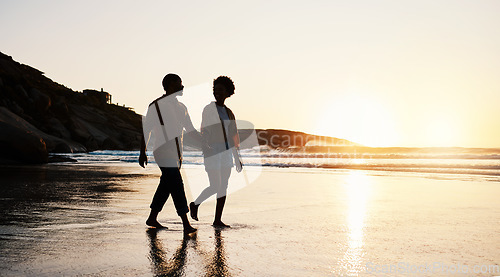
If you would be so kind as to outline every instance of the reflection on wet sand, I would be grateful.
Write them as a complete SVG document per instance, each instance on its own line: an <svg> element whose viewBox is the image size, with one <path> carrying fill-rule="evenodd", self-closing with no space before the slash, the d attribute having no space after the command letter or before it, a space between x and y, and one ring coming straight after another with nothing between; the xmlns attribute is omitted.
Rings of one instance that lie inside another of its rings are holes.
<svg viewBox="0 0 500 277"><path fill-rule="evenodd" d="M171 256L164 250L161 240L158 239L157 234L162 231L160 230L152 228L147 230L147 234L149 239L150 252L149 253L149 258L151 262L153 272L155 276L187 276L189 272L186 271L186 259L188 255L188 249L193 249L197 254L201 255L204 264L205 276L231 276L226 262L227 260L220 228L214 228L214 244L215 248L212 253L204 251L198 246L196 233L189 236L184 236L180 246L177 249Z"/></svg>
<svg viewBox="0 0 500 277"><path fill-rule="evenodd" d="M95 208L97 206L105 207L114 193L129 191L119 183L134 176L129 174L116 173L105 167L87 167L81 168L52 165L48 166L0 166L0 177L1 181L0 192L0 225L9 225L28 224L33 227L38 227L42 225L68 223L83 223L101 221L107 212L92 209L93 214L81 212L84 210L88 212L87 207ZM60 218L60 211L65 210L64 216ZM87 219L82 222L82 218Z"/></svg>
<svg viewBox="0 0 500 277"><path fill-rule="evenodd" d="M360 274L364 270L363 263L363 257L365 253L363 247L364 229L365 225L364 221L366 213L366 205L371 189L369 177L365 173L358 171L352 171L346 181L345 186L348 205L347 225L348 229L347 248L340 263L343 272L353 276Z"/></svg>
<svg viewBox="0 0 500 277"><path fill-rule="evenodd" d="M226 263L227 261L226 256L223 239L221 235L221 230L218 228L214 228L214 243L215 249L212 256L208 260L205 266L206 270L206 276L231 276L228 268Z"/></svg>
<svg viewBox="0 0 500 277"><path fill-rule="evenodd" d="M154 228L151 228L146 231L150 241L150 248L149 257L153 267L153 273L157 276L184 276L184 269L186 262L186 255L187 243L190 238L196 240L196 234L193 235L193 237L185 236L183 239L181 244L178 248L173 255L171 259L169 259L167 254L164 250L161 242L157 238L157 234L159 230Z"/></svg>

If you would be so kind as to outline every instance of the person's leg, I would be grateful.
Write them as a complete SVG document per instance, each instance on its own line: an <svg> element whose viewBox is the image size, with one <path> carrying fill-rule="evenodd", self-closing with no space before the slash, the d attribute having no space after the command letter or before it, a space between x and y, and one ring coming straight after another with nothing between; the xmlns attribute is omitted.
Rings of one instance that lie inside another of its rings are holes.
<svg viewBox="0 0 500 277"><path fill-rule="evenodd" d="M160 178L160 182L156 191L153 198L152 202L150 206L151 210L148 218L145 223L149 226L159 228L167 228L160 224L157 220L158 213L161 211L170 194L168 183L169 177L169 171L164 170L164 168L160 168L162 172L162 174Z"/></svg>
<svg viewBox="0 0 500 277"><path fill-rule="evenodd" d="M212 226L221 227L230 227L230 226L223 223L221 219L226 199L229 176L230 178L231 168L221 168L220 172L221 176L221 183L218 190L217 195L217 201L214 221Z"/></svg>
<svg viewBox="0 0 500 277"><path fill-rule="evenodd" d="M198 218L198 211L199 205L197 205L193 202L192 201L189 205L190 213L192 219L196 221L200 220Z"/></svg>
<svg viewBox="0 0 500 277"><path fill-rule="evenodd" d="M209 178L209 187L205 188L195 201L190 203L190 211L191 216L194 220L198 220L198 210L199 206L202 203L211 196L216 193L217 193L218 188L220 185L220 170L216 169L206 169L207 174Z"/></svg>
<svg viewBox="0 0 500 277"><path fill-rule="evenodd" d="M184 188L182 177L178 168L171 168L170 190L172 197L177 213L182 219L184 229L184 233L187 234L194 232L197 230L191 226L187 216L189 209L187 205L187 201Z"/></svg>
<svg viewBox="0 0 500 277"><path fill-rule="evenodd" d="M147 220L146 219L146 224L149 226L157 228L163 228L167 229L168 228L160 224L157 220L157 218L159 211L158 211L151 209L150 213Z"/></svg>
<svg viewBox="0 0 500 277"><path fill-rule="evenodd" d="M219 169L206 169L207 174L209 179L209 187L205 188L202 192L194 202L197 206L198 206L211 196L216 193L220 184L220 178L221 178Z"/></svg>
<svg viewBox="0 0 500 277"><path fill-rule="evenodd" d="M197 229L191 226L187 216L187 213L180 215L183 225L184 230L183 230L186 235L197 231Z"/></svg>

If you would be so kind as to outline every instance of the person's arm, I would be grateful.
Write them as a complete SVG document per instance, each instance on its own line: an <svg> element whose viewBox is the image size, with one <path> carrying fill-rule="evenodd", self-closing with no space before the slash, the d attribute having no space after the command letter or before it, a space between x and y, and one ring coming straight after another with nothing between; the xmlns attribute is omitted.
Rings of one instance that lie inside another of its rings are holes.
<svg viewBox="0 0 500 277"><path fill-rule="evenodd" d="M242 170L243 165L241 159L241 157L239 151L239 147L236 146L232 148L233 152L234 162L235 162L236 170L237 172L241 172Z"/></svg>
<svg viewBox="0 0 500 277"><path fill-rule="evenodd" d="M151 134L151 117L150 113L151 111L148 106L148 110L146 113L146 117L143 116L142 121L142 129L141 142L139 160L139 165L144 168L147 163L148 163L147 159L146 148L146 139L145 137L147 133L148 139L148 144Z"/></svg>
<svg viewBox="0 0 500 277"><path fill-rule="evenodd" d="M207 125L209 121L209 108L205 107L202 113L202 120L200 128L201 139L202 143L202 147L203 151L207 151L211 149L211 147L209 143L208 142L210 135L211 130L210 129L211 126L207 126Z"/></svg>
<svg viewBox="0 0 500 277"><path fill-rule="evenodd" d="M183 126L186 131L186 132L191 133L189 132L194 132L198 133L194 126L193 125L190 117L186 106L182 104L182 106L184 110L184 122Z"/></svg>
<svg viewBox="0 0 500 277"><path fill-rule="evenodd" d="M231 115L233 122L234 133L233 138L234 147L232 148L233 150L233 154L234 160L236 167L237 172L241 172L243 166L240 153L239 151L240 141L238 131L234 114L233 115L231 111Z"/></svg>
<svg viewBox="0 0 500 277"><path fill-rule="evenodd" d="M185 139L186 145L188 145L196 148L200 148L203 149L203 142L201 134L195 128L192 122L186 107L183 105L185 111L184 122L183 127L186 132L186 141Z"/></svg>
<svg viewBox="0 0 500 277"><path fill-rule="evenodd" d="M140 166L144 168L147 163L146 146L144 138L144 136L141 136L141 146L140 151L139 162Z"/></svg>

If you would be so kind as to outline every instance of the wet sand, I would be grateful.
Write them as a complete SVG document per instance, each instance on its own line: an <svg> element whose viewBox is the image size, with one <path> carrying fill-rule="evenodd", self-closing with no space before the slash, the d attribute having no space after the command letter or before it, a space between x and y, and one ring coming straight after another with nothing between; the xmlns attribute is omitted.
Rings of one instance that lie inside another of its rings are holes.
<svg viewBox="0 0 500 277"><path fill-rule="evenodd" d="M158 219L170 229L157 231L147 228L144 223L149 211L149 205L158 182L159 170L154 166L143 169L134 164L119 164L106 166L54 165L31 167L0 167L0 206L0 276L170 276L469 276L492 276L500 274L494 271L500 262L500 183L472 176L393 173L347 170L264 168L260 177L248 186L228 196L223 219L231 228L219 230L211 226L215 205L214 201L204 203L199 210L200 221L191 223L199 230L195 236L184 238L181 225L170 199ZM190 166L184 170L198 174L204 170L199 166ZM483 272L471 273L476 269Z"/></svg>

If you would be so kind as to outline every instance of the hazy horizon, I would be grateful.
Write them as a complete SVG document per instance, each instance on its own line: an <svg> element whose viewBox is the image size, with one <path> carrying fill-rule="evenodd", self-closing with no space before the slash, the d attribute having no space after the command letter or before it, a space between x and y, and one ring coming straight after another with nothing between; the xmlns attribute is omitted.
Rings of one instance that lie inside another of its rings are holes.
<svg viewBox="0 0 500 277"><path fill-rule="evenodd" d="M76 91L102 88L113 95L113 102L134 108L137 113L143 113L149 103L162 94L161 79L166 73L174 72L182 77L187 93L180 99L196 107L189 111L196 117L197 107L211 100L210 82L219 75L228 75L235 81L236 93L226 102L238 119L250 121L259 129L283 129L346 139L366 146L405 147L459 147L500 148L500 84L497 79L500 68L500 37L496 35L500 26L500 1L426 1L415 3L402 3L398 1L360 2L321 1L310 3L276 1L272 2L233 3L229 1L185 3L152 2L147 5L130 1L88 2L72 2L2 1L0 13L1 30L4 38L1 51L15 60L43 71L47 77Z"/></svg>

